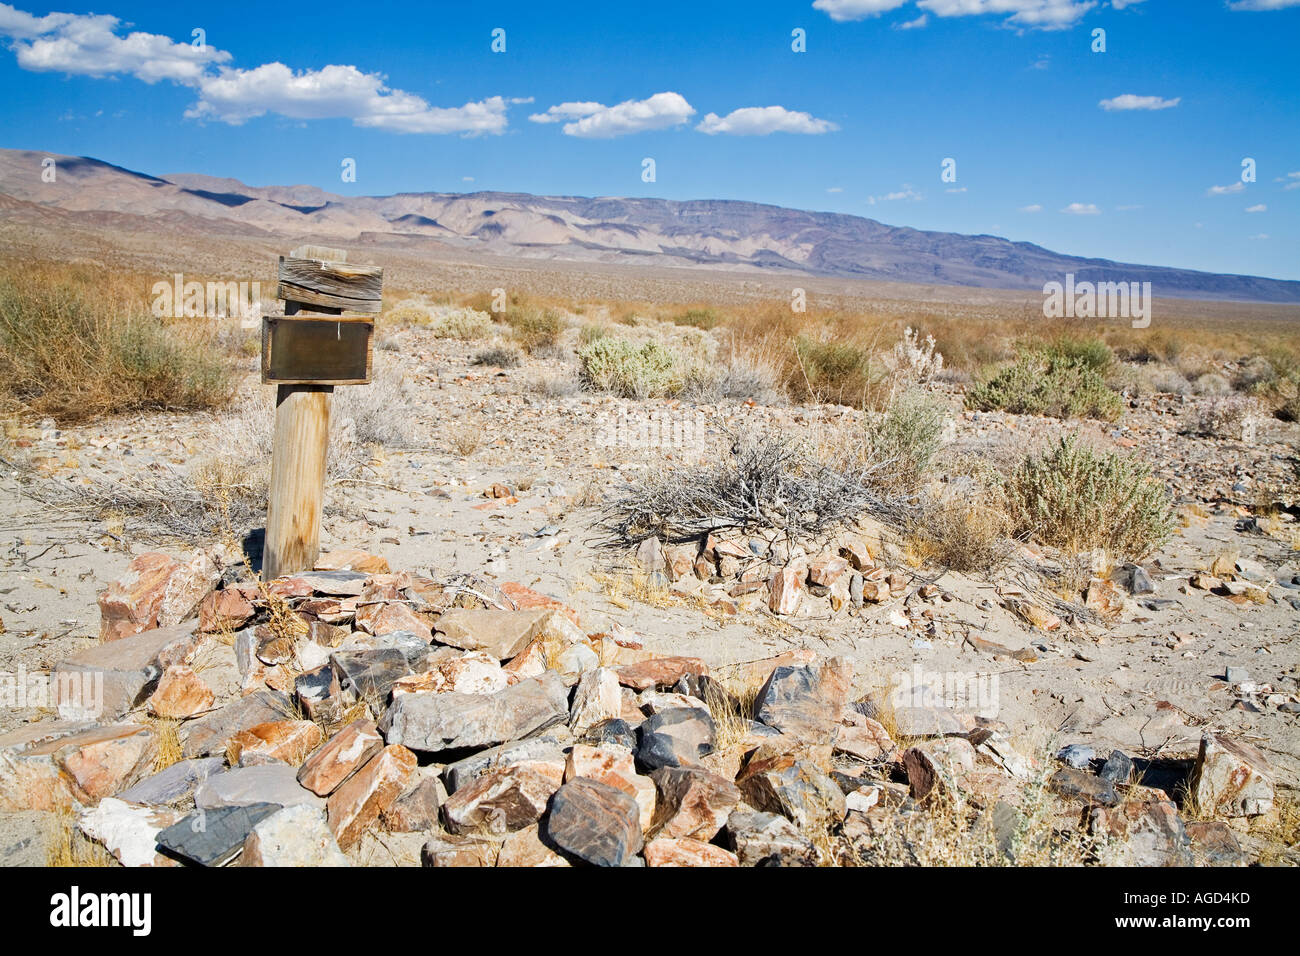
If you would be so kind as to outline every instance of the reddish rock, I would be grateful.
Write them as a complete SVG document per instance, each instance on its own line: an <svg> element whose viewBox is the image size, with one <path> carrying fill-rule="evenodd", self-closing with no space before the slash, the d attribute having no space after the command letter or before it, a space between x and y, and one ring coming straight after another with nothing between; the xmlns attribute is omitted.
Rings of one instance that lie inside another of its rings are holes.
<svg viewBox="0 0 1300 956"><path fill-rule="evenodd" d="M853 537L846 537L839 545L839 554L848 561L850 567L856 571L868 571L874 569L874 563L866 543L859 538Z"/></svg>
<svg viewBox="0 0 1300 956"><path fill-rule="evenodd" d="M692 575L696 558L695 548L688 546L674 545L665 547L664 552L666 573L670 581L676 581Z"/></svg>
<svg viewBox="0 0 1300 956"><path fill-rule="evenodd" d="M1275 793L1274 772L1268 760L1258 748L1244 741L1223 734L1209 733L1203 735L1200 748L1190 781L1191 793L1200 809L1216 816L1253 816L1269 812L1273 808Z"/></svg>
<svg viewBox="0 0 1300 956"><path fill-rule="evenodd" d="M399 631L409 631L427 639L432 635L432 625L429 617L413 610L395 587L371 587L358 599L354 625L359 629L377 636Z"/></svg>
<svg viewBox="0 0 1300 956"><path fill-rule="evenodd" d="M206 633L237 630L253 618L255 611L253 604L237 589L229 588L209 593L199 605L199 631Z"/></svg>
<svg viewBox="0 0 1300 956"><path fill-rule="evenodd" d="M476 833L500 835L535 824L545 811L549 800L560 784L521 763L512 766L492 769L450 795L443 805L443 813L448 829L455 833Z"/></svg>
<svg viewBox="0 0 1300 956"><path fill-rule="evenodd" d="M391 572L387 560L359 549L345 549L333 551L320 555L315 564L314 570L322 571L339 570L350 570L373 574L386 574Z"/></svg>
<svg viewBox="0 0 1300 956"><path fill-rule="evenodd" d="M287 720L261 723L237 733L230 738L227 745L227 755L232 766L253 757L259 757L282 761L295 767L322 742L324 736L320 726L309 720Z"/></svg>
<svg viewBox="0 0 1300 956"><path fill-rule="evenodd" d="M522 584L511 582L506 582L500 586L500 591L505 595L516 610L527 610L540 609L557 610L564 614L576 625L581 625L578 612L558 599L538 592Z"/></svg>
<svg viewBox="0 0 1300 956"><path fill-rule="evenodd" d="M164 671L157 688L147 701L147 710L152 716L168 719L184 719L194 717L211 709L215 701L215 694L200 677L187 665L180 664L169 667Z"/></svg>
<svg viewBox="0 0 1300 956"><path fill-rule="evenodd" d="M304 787L320 796L328 796L383 748L383 742L374 723L368 720L357 720L347 726L309 756L298 771L297 780Z"/></svg>
<svg viewBox="0 0 1300 956"><path fill-rule="evenodd" d="M165 554L150 552L134 558L122 576L102 593L98 601L101 614L101 641L113 641L154 628L176 625L190 616L217 581L218 571L212 557L205 552L199 552L186 563L179 562Z"/></svg>
<svg viewBox="0 0 1300 956"><path fill-rule="evenodd" d="M776 571L769 581L769 608L774 614L791 615L797 611L803 594L805 569L799 566L789 566Z"/></svg>
<svg viewBox="0 0 1300 956"><path fill-rule="evenodd" d="M940 787L954 787L966 775L974 771L976 759L974 748L964 737L948 737L925 741L910 748L903 753L903 765L907 774L911 795L914 799L923 799Z"/></svg>
<svg viewBox="0 0 1300 956"><path fill-rule="evenodd" d="M657 838L688 838L707 842L717 834L741 800L741 792L732 781L704 770L664 767L654 772L653 776L658 792L657 807L651 830Z"/></svg>
<svg viewBox="0 0 1300 956"><path fill-rule="evenodd" d="M436 640L440 643L468 650L483 651L501 661L516 657L536 638L540 637L553 611L546 609L511 611L455 608L445 612L438 618Z"/></svg>
<svg viewBox="0 0 1300 956"><path fill-rule="evenodd" d="M616 672L621 685L640 691L656 687L668 689L675 685L682 677L689 675L705 675L709 672L707 666L701 659L689 657L661 657L619 667Z"/></svg>
<svg viewBox="0 0 1300 956"><path fill-rule="evenodd" d="M367 830L376 824L379 818L404 791L407 780L416 769L417 759L414 753L400 745L389 745L335 791L328 800L327 811L329 825L341 848L346 849L356 844Z"/></svg>
<svg viewBox="0 0 1300 956"><path fill-rule="evenodd" d="M575 744L567 755L564 774L564 782L581 777L599 781L622 791L635 799L640 809L639 818L643 831L648 830L653 820L657 804L657 788L653 780L637 773L632 752L620 746L592 746L584 744Z"/></svg>
<svg viewBox="0 0 1300 956"><path fill-rule="evenodd" d="M877 721L854 713L851 722L837 726L833 744L835 752L847 754L865 761L871 761L883 759L893 759L897 751L897 747L887 730Z"/></svg>
<svg viewBox="0 0 1300 956"><path fill-rule="evenodd" d="M659 837L645 844L644 855L647 867L738 867L739 863L736 855L722 848L696 839Z"/></svg>
<svg viewBox="0 0 1300 956"><path fill-rule="evenodd" d="M499 849L496 842L472 837L462 837L451 834L442 834L428 841L421 850L422 865L426 867L489 867L494 865Z"/></svg>
<svg viewBox="0 0 1300 956"><path fill-rule="evenodd" d="M570 867L569 862L541 841L538 826L533 825L516 831L507 835L502 843L495 865L499 867Z"/></svg>
<svg viewBox="0 0 1300 956"><path fill-rule="evenodd" d="M53 673L55 699L61 717L81 719L118 719L146 700L167 667L190 662L202 640L191 623L165 628L157 628L90 647L57 664Z"/></svg>
<svg viewBox="0 0 1300 956"><path fill-rule="evenodd" d="M846 558L824 555L814 560L810 565L808 577L812 584L830 587L842 578L846 578L849 568L849 562Z"/></svg>
<svg viewBox="0 0 1300 956"><path fill-rule="evenodd" d="M157 754L157 738L150 728L135 724L114 724L96 727L57 721L27 726L0 737L0 810L54 810L79 804L92 805L131 786L152 770Z"/></svg>

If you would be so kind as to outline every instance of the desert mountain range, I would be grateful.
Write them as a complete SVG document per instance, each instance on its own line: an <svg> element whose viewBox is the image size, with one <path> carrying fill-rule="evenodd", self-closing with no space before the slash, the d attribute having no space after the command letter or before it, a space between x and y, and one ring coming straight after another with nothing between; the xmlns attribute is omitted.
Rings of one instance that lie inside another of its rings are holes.
<svg viewBox="0 0 1300 956"><path fill-rule="evenodd" d="M133 171L97 159L19 150L0 150L0 217L32 222L65 217L115 229L327 240L336 243L388 237L498 255L559 260L716 269L1004 289L1041 289L1043 283L1073 273L1078 281L1151 282L1156 296L1300 304L1300 282L1123 263L1064 255L1030 243L893 226L847 214L797 210L746 201L537 196L523 193L406 193L373 197L345 197L308 185L253 187L234 179L195 174L155 175ZM44 182L42 161L56 160L56 182Z"/></svg>

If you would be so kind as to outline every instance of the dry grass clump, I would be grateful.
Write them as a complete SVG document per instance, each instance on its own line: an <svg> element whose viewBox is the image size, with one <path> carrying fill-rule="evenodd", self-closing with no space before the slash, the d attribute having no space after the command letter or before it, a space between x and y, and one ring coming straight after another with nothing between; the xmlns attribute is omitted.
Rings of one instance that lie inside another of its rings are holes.
<svg viewBox="0 0 1300 956"><path fill-rule="evenodd" d="M71 807L63 807L51 815L46 825L45 840L45 865L49 867L110 867L119 864L104 847L84 835L78 827L75 812Z"/></svg>
<svg viewBox="0 0 1300 956"><path fill-rule="evenodd" d="M1000 490L979 485L969 479L923 497L918 519L908 528L906 540L909 552L919 563L938 565L957 572L986 574L1003 566L1008 562L1014 550L1011 534L1011 522Z"/></svg>
<svg viewBox="0 0 1300 956"><path fill-rule="evenodd" d="M1014 534L1032 534L1047 544L1072 554L1101 548L1118 560L1139 560L1161 546L1171 535L1177 523L1169 489L1153 477L1150 466L1131 458L1096 451L1079 443L1077 433L1061 439L1041 454L1027 456L1008 481L1005 491Z"/></svg>
<svg viewBox="0 0 1300 956"><path fill-rule="evenodd" d="M616 539L632 543L656 535L667 540L685 541L711 531L776 529L790 542L816 540L870 512L897 525L910 506L904 499L881 491L874 481L874 470L855 453L832 460L820 459L806 443L778 433L736 437L728 450L700 464L647 472L607 496L601 508L603 524Z"/></svg>
<svg viewBox="0 0 1300 956"><path fill-rule="evenodd" d="M470 457L485 445L485 437L481 426L470 423L454 426L449 433L449 442L452 449L463 458Z"/></svg>
<svg viewBox="0 0 1300 956"><path fill-rule="evenodd" d="M125 291L102 287L94 274L65 269L57 271L41 268L0 272L0 390L10 402L63 421L78 421L104 414L147 409L207 409L224 404L233 393L229 356L219 347L216 323L205 319L166 319L155 317L142 300L133 298Z"/></svg>
<svg viewBox="0 0 1300 956"><path fill-rule="evenodd" d="M554 346L563 327L560 314L553 309L530 306L522 306L509 308L504 314L504 319L511 329L511 334L519 346L528 354Z"/></svg>
<svg viewBox="0 0 1300 956"><path fill-rule="evenodd" d="M474 365L506 369L518 367L521 363L523 358L522 352L516 347L504 344L496 344L482 350L475 354L473 361Z"/></svg>

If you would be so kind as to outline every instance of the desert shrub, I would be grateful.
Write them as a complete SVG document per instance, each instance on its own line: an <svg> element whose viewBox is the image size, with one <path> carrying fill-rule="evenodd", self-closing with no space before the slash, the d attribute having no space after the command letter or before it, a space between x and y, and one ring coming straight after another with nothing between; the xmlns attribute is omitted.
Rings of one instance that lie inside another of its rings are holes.
<svg viewBox="0 0 1300 956"><path fill-rule="evenodd" d="M1224 395L1232 390L1231 384L1224 376L1213 372L1207 372L1195 378L1192 384L1192 391L1199 396L1213 396Z"/></svg>
<svg viewBox="0 0 1300 956"><path fill-rule="evenodd" d="M597 340L605 337L609 334L609 330L607 326L595 323L584 323L580 329L578 335L580 346L586 346Z"/></svg>
<svg viewBox="0 0 1300 956"><path fill-rule="evenodd" d="M1151 373L1151 382L1157 392L1185 396L1190 394L1192 390L1191 383L1176 369L1166 366L1162 366Z"/></svg>
<svg viewBox="0 0 1300 956"><path fill-rule="evenodd" d="M690 309L676 316L672 320L675 325L692 327L707 331L716 327L719 321L718 317L714 311L709 309Z"/></svg>
<svg viewBox="0 0 1300 956"><path fill-rule="evenodd" d="M1300 391L1292 394L1289 398L1283 400L1276 411L1276 416L1284 421L1293 422L1300 422Z"/></svg>
<svg viewBox="0 0 1300 956"><path fill-rule="evenodd" d="M532 307L521 307L507 310L505 317L507 323L511 328L513 337L522 349L529 353L554 346L561 330L561 322L559 314L551 310Z"/></svg>
<svg viewBox="0 0 1300 956"><path fill-rule="evenodd" d="M895 374L902 381L909 385L920 384L930 381L943 371L944 356L936 350L936 341L933 334L928 334L923 341L920 337L920 333L909 327L904 332L903 341L895 345L892 356Z"/></svg>
<svg viewBox="0 0 1300 956"><path fill-rule="evenodd" d="M847 342L816 340L803 335L795 340L794 349L797 361L787 378L787 386L793 394L805 396L815 401L866 407L874 403L885 377L883 371L874 367L869 350Z"/></svg>
<svg viewBox="0 0 1300 956"><path fill-rule="evenodd" d="M211 320L159 319L141 304L127 305L106 301L95 285L38 273L0 275L0 389L33 411L67 421L84 419L95 415L146 409L203 409L223 405L232 395L231 361L218 344L216 325Z"/></svg>
<svg viewBox="0 0 1300 956"><path fill-rule="evenodd" d="M411 300L404 300L383 313L380 322L384 327L397 328L412 326L425 326L431 323L432 318L428 309L422 305Z"/></svg>
<svg viewBox="0 0 1300 956"><path fill-rule="evenodd" d="M687 540L711 531L777 529L790 541L812 541L871 513L897 524L910 505L904 500L881 492L871 471L850 455L827 460L806 444L776 431L736 437L726 452L676 469L650 468L611 494L602 506L602 525L617 539L633 543L654 535L669 540Z"/></svg>
<svg viewBox="0 0 1300 956"><path fill-rule="evenodd" d="M430 328L437 337L465 341L470 341L488 337L494 330L492 319L488 313L466 308L441 311L432 317Z"/></svg>
<svg viewBox="0 0 1300 956"><path fill-rule="evenodd" d="M1262 355L1256 355L1244 361L1232 380L1232 385L1236 390L1255 394L1264 393L1274 387L1279 376L1272 362Z"/></svg>
<svg viewBox="0 0 1300 956"><path fill-rule="evenodd" d="M1132 458L1096 451L1079 443L1077 434L1062 438L1041 454L1027 456L1007 482L1006 493L1013 534L1033 533L1046 544L1073 553L1101 548L1118 560L1138 560L1161 546L1173 532L1175 520L1170 493L1163 483L1153 477L1150 467Z"/></svg>
<svg viewBox="0 0 1300 956"><path fill-rule="evenodd" d="M1062 418L1086 417L1112 421L1120 416L1123 401L1107 385L1102 375L1079 360L1034 351L1023 353L1016 361L975 384L967 390L966 401L969 408L985 411L998 410L1021 414L1034 414Z"/></svg>
<svg viewBox="0 0 1300 956"><path fill-rule="evenodd" d="M779 404L784 398L779 369L761 356L746 354L732 355L724 364L695 363L689 367L683 377L682 397L691 402L706 404L724 401L751 401L763 405Z"/></svg>
<svg viewBox="0 0 1300 956"><path fill-rule="evenodd" d="M579 390L581 386L577 378L573 373L570 366L563 366L558 370L544 370L537 373L530 378L527 383L529 390L550 398L556 398L565 397L573 394Z"/></svg>
<svg viewBox="0 0 1300 956"><path fill-rule="evenodd" d="M917 519L908 527L907 540L909 549L920 561L936 564L961 573L988 573L1006 564L1014 550L1010 536L1011 524L1002 495L998 489L982 485L969 478L964 478L934 494L927 494L923 499Z"/></svg>
<svg viewBox="0 0 1300 956"><path fill-rule="evenodd" d="M881 469L887 480L905 488L915 488L942 445L942 435L948 418L946 405L919 389L913 389L896 398L887 409L880 423L869 433L869 443L873 459L882 465Z"/></svg>
<svg viewBox="0 0 1300 956"><path fill-rule="evenodd" d="M671 351L657 341L650 340L637 344L621 338L606 337L596 340L578 351L581 381L586 388L596 391L607 391L622 397L643 399L674 394L682 388L682 376L676 359Z"/></svg>
<svg viewBox="0 0 1300 956"><path fill-rule="evenodd" d="M499 344L479 351L473 358L473 364L481 366L490 366L505 369L518 367L522 360L522 355L519 349L509 345Z"/></svg>
<svg viewBox="0 0 1300 956"><path fill-rule="evenodd" d="M1049 357L1077 362L1090 369L1103 374L1109 371L1115 362L1114 354L1108 345L1097 337L1079 338L1069 335L1059 335L1045 346L1044 351Z"/></svg>
<svg viewBox="0 0 1300 956"><path fill-rule="evenodd" d="M331 412L331 456L345 453L348 445L401 445L409 440L410 412L409 389L400 370L388 362L375 362L370 384L364 387L348 387L335 390ZM347 471L332 463L331 474Z"/></svg>

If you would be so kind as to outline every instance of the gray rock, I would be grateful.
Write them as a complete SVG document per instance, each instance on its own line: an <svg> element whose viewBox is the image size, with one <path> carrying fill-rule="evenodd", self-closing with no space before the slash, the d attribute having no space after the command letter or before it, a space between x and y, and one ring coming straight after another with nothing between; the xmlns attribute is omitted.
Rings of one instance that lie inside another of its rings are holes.
<svg viewBox="0 0 1300 956"><path fill-rule="evenodd" d="M1076 770L1086 770L1090 768L1092 762L1095 758L1095 751L1089 746L1077 744L1072 744L1061 749L1057 754L1057 759Z"/></svg>
<svg viewBox="0 0 1300 956"><path fill-rule="evenodd" d="M1064 797L1075 799L1087 804L1105 807L1115 806L1119 801L1119 797L1111 782L1076 769L1065 766L1052 775L1049 781L1049 788Z"/></svg>
<svg viewBox="0 0 1300 956"><path fill-rule="evenodd" d="M580 742L598 746L609 744L624 747L633 751L637 745L636 731L627 721L620 718L612 718L598 723L587 730L580 738Z"/></svg>
<svg viewBox="0 0 1300 956"><path fill-rule="evenodd" d="M1121 751L1113 750L1097 776L1115 785L1128 784L1132 778L1134 770L1133 761Z"/></svg>
<svg viewBox="0 0 1300 956"><path fill-rule="evenodd" d="M1247 668L1243 666L1227 666L1225 676L1228 683L1233 684L1237 684L1250 681L1251 677Z"/></svg>
<svg viewBox="0 0 1300 956"><path fill-rule="evenodd" d="M425 670L435 652L427 637L408 630L397 630L378 635L372 635L361 632L356 632L343 642L336 652L395 650L402 654L408 666L415 672ZM440 648L438 650L451 653L450 649Z"/></svg>
<svg viewBox="0 0 1300 956"><path fill-rule="evenodd" d="M774 813L738 808L729 817L726 826L727 846L735 853L742 866L784 867L809 867L817 865L817 856L813 844L785 817Z"/></svg>
<svg viewBox="0 0 1300 956"><path fill-rule="evenodd" d="M299 675L296 679L294 691L295 697L304 714L308 719L338 721L345 710L346 704L338 674L331 664L326 663L312 670Z"/></svg>
<svg viewBox="0 0 1300 956"><path fill-rule="evenodd" d="M440 803L440 790L437 779L433 777L427 777L422 779L400 796L383 816L387 825L393 832L425 832L433 829L438 822Z"/></svg>
<svg viewBox="0 0 1300 956"><path fill-rule="evenodd" d="M571 858L594 866L619 867L630 865L643 846L639 806L633 797L609 785L587 778L577 778L565 784L555 793L542 826L544 842Z"/></svg>
<svg viewBox="0 0 1300 956"><path fill-rule="evenodd" d="M564 763L563 739L559 736L549 733L522 740L514 741L484 750L448 765L442 775L448 793L453 793L492 767L535 761Z"/></svg>
<svg viewBox="0 0 1300 956"><path fill-rule="evenodd" d="M404 651L398 648L378 648L369 650L337 651L330 655L330 663L338 675L341 686L360 698L386 701L395 682L400 678L413 673Z"/></svg>
<svg viewBox="0 0 1300 956"><path fill-rule="evenodd" d="M845 658L833 658L818 665L776 667L755 698L755 719L774 728L782 732L819 740L829 739L843 711L852 677L852 665Z"/></svg>
<svg viewBox="0 0 1300 956"><path fill-rule="evenodd" d="M454 692L405 694L399 696L385 712L380 729L389 744L401 744L413 750L432 753L464 748L483 748L529 736L568 719L569 710L568 691L560 675L548 670L542 677L523 681L495 694L473 695Z"/></svg>
<svg viewBox="0 0 1300 956"><path fill-rule="evenodd" d="M751 762L737 779L737 784L747 803L756 809L783 815L802 829L809 828L819 829L830 823L837 823L844 818L846 810L845 796L836 782L809 760L799 759L792 753Z"/></svg>
<svg viewBox="0 0 1300 956"><path fill-rule="evenodd" d="M437 622L435 639L440 643L468 650L482 650L501 661L516 657L544 628L552 612L549 608L513 611L507 610L453 608L443 613Z"/></svg>
<svg viewBox="0 0 1300 956"><path fill-rule="evenodd" d="M637 728L638 743L635 762L642 773L650 773L662 767L697 766L701 757L713 752L716 730L712 717L706 709L682 707L663 711L648 718Z"/></svg>
<svg viewBox="0 0 1300 956"><path fill-rule="evenodd" d="M190 798L198 786L214 773L219 773L226 764L223 757L209 757L183 760L143 780L117 795L120 800L138 805L161 806Z"/></svg>
<svg viewBox="0 0 1300 956"><path fill-rule="evenodd" d="M117 720L142 703L154 690L162 673L169 665L187 662L199 642L194 620L175 626L149 630L124 638L95 645L61 662L54 667L52 678L59 715L65 719Z"/></svg>
<svg viewBox="0 0 1300 956"><path fill-rule="evenodd" d="M209 810L199 810L158 833L157 840L158 846L171 855L206 866L222 866L240 853L249 834L259 822L283 808L275 804L255 804Z"/></svg>
<svg viewBox="0 0 1300 956"><path fill-rule="evenodd" d="M267 764L235 769L226 772L212 775L199 786L195 793L195 807L206 810L237 806L248 806L256 804L270 804L281 807L305 804L323 807L324 801L301 786L296 779L296 769L284 764Z"/></svg>
<svg viewBox="0 0 1300 956"><path fill-rule="evenodd" d="M360 596L370 575L364 573L346 570L320 571L303 572L292 576L304 581L318 594L330 596Z"/></svg>
<svg viewBox="0 0 1300 956"><path fill-rule="evenodd" d="M309 868L326 867L345 867L349 865L326 821L325 813L319 809L305 805L297 805L283 808L259 820L245 839L240 866Z"/></svg>
<svg viewBox="0 0 1300 956"><path fill-rule="evenodd" d="M296 716L289 698L281 693L269 689L255 692L202 717L184 724L181 730L183 756L187 758L214 755L224 755L229 738L240 731L262 723L292 719Z"/></svg>

